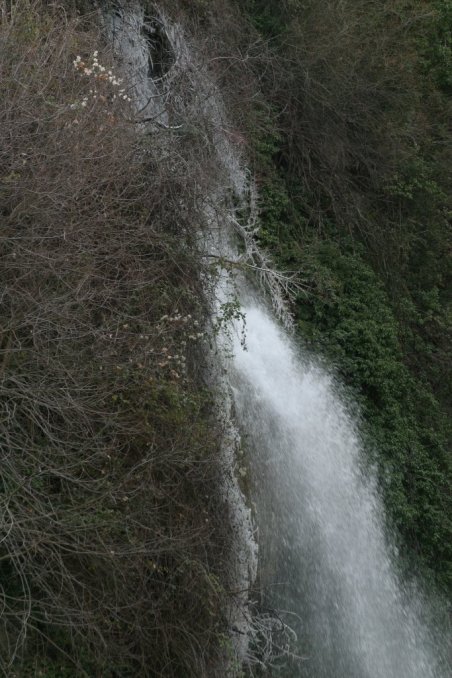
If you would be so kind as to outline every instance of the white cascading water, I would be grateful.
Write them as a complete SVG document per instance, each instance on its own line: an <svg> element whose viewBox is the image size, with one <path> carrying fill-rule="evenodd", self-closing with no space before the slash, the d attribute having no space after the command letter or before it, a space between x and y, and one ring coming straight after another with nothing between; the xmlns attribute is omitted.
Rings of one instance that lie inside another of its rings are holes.
<svg viewBox="0 0 452 678"><path fill-rule="evenodd" d="M372 480L365 479L360 470L360 440L356 429L336 391L333 380L324 370L303 359L290 339L260 302L244 286L243 310L246 318L246 344L243 348L242 330L238 322L233 341L233 356L230 368L237 415L248 451L249 471L259 533L260 585L264 588L266 604L277 610L295 613L288 621L298 633L298 651L304 656L301 661L291 662L282 676L318 678L437 678L448 675L446 662L422 618L423 610L420 596L406 593L396 577L383 530L381 505Z"/></svg>
<svg viewBox="0 0 452 678"><path fill-rule="evenodd" d="M426 604L418 593L406 590L394 573L393 552L384 535L382 506L372 477L360 471L361 448L358 431L330 375L301 355L292 340L242 276L233 284L226 273L217 285L219 319L225 306L238 295L246 321L246 345L240 320L220 337L220 356L233 397L235 413L247 459L250 494L254 504L259 546L259 584L265 593L263 604L286 619L298 636L297 648L291 648L304 659L287 658L285 667L276 668L274 674L294 678L447 678L450 674L447 668L446 641L429 630ZM231 144L222 96L199 61L193 55L181 27L168 21L162 13L156 16L174 50L174 66L166 77L155 82L149 72L148 44L142 32L146 19L141 1L116 2L104 15L105 29L131 85L137 112L153 132L171 129L167 103L174 80L187 83L188 91L197 94L190 105L196 108L194 118L212 137L218 159L218 181L205 198L204 214L211 236L205 238L206 255L251 264L268 284L277 316L284 316L284 300L262 254L252 238L257 226L257 200L238 150ZM236 532L236 547L231 559L231 585L239 592L228 613L237 662L227 660L215 675L238 676L240 662L253 653L247 651L247 633L253 635L245 589L254 583L255 553L249 514L233 474L234 442L225 453L225 493ZM239 224L233 206L235 201L250 215L248 225ZM183 122L186 112L184 99L176 96L172 104ZM238 255L232 243L238 234L245 243L245 255ZM226 430L233 428L228 409L225 405Z"/></svg>

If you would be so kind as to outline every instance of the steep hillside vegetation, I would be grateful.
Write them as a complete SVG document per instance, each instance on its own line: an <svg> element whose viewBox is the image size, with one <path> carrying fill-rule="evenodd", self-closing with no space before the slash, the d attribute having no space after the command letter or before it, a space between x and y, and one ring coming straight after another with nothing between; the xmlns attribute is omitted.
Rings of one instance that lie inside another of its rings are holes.
<svg viewBox="0 0 452 678"><path fill-rule="evenodd" d="M126 83L120 81L110 47L98 31L98 3L82 0L51 3L40 0L0 0L0 416L2 536L0 540L0 668L7 676L155 676L211 678L219 661L231 653L224 616L229 547L233 534L225 505L219 500L221 427L203 375L207 346L203 328L209 313L206 264L197 249L197 237L206 223L200 204L209 189L213 167L209 133L191 118L170 146L167 133L144 135L137 129ZM452 7L449 0L371 2L295 0L163 0L161 7L188 28L227 102L232 126L223 131L249 159L260 195L260 243L270 251L278 267L295 273L299 291L293 309L298 339L334 367L361 407L370 463L376 464L391 524L396 528L407 572L422 572L448 596L452 589L450 414L450 121Z"/></svg>
<svg viewBox="0 0 452 678"><path fill-rule="evenodd" d="M284 269L298 272L306 288L294 308L300 339L330 360L361 405L391 521L399 531L407 561L416 570L420 564L450 593L452 582L449 428L450 398L450 136L451 10L449 2L410 3L304 2L273 2L251 0L240 2L256 29L254 41L262 40L263 61L252 69L259 76L264 96L254 113L257 123L249 131L262 202L261 239Z"/></svg>
<svg viewBox="0 0 452 678"><path fill-rule="evenodd" d="M216 658L224 654L224 578L230 533L227 511L218 495L220 430L211 396L202 381L206 289L194 240L203 220L196 204L206 188L207 149L197 149L195 136L169 154L164 135L144 136L134 123L126 83L120 81L109 47L104 45L96 27L97 15L78 17L60 4L22 0L16 3L1 2L0 49L0 230L1 265L0 344L1 537L0 546L0 663L2 674L10 676L212 676Z"/></svg>

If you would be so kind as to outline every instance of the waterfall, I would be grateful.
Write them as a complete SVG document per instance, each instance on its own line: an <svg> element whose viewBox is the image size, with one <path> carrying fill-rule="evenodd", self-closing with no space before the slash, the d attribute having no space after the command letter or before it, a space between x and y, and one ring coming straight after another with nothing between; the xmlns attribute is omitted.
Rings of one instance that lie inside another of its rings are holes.
<svg viewBox="0 0 452 678"><path fill-rule="evenodd" d="M204 205L205 224L211 235L202 234L206 256L232 261L258 270L271 295L275 312L270 311L241 274L233 282L228 274L220 274L216 290L218 319L226 305L237 296L247 325L244 343L240 318L218 336L219 349L212 372L227 374L212 382L221 384L224 416L231 443L225 443L224 488L236 532L236 548L231 560L231 587L240 592L228 613L238 666L248 655L246 636L253 635L245 589L252 586L255 578L255 552L250 515L234 472L236 435L230 413L230 399L245 452L247 483L258 533L259 557L259 584L264 592L263 609L287 619L299 639L296 647L287 652L286 666L274 670L290 678L446 678L445 640L436 637L426 619L428 607L419 593L402 585L396 574L394 550L384 531L383 510L372 473L361 471L362 452L359 432L329 373L301 354L280 321L286 312L279 276L272 274L268 260L252 238L258 226L255 193L240 154L223 131L228 127L224 104L204 65L194 56L181 27L168 21L161 12L150 24L140 2L116 3L114 11L105 11L105 29L134 94L138 121L143 120L143 129L152 132L155 146L171 153L171 136L158 142L157 131L183 128L185 120L195 121L216 152L218 181L213 178ZM169 71L154 78L149 51L153 31L163 31L174 59L165 58ZM233 205L238 203L249 216L248 224L240 224ZM225 660L225 668L218 675L237 675L239 670ZM240 256L234 239L243 241ZM191 93L187 100L179 93L185 89Z"/></svg>
<svg viewBox="0 0 452 678"><path fill-rule="evenodd" d="M438 678L446 675L441 654L422 619L423 610L420 594L408 594L395 575L390 546L386 543L382 521L382 508L373 478L365 477L360 468L360 440L356 428L329 375L303 356L261 303L242 286L243 309L246 320L246 343L244 348L239 322L232 339L233 357L230 364L231 380L237 414L248 451L249 472L259 529L260 583L265 592L265 605L292 613L291 623L297 631L302 660L291 664L283 675L316 678Z"/></svg>

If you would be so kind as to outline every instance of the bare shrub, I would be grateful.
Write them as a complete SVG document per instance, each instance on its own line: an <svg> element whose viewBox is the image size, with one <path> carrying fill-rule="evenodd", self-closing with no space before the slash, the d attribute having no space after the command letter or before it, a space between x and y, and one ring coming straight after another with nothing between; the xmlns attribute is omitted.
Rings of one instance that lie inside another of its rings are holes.
<svg viewBox="0 0 452 678"><path fill-rule="evenodd" d="M0 543L1 603L0 652L2 671L11 676L19 665L23 676L32 655L32 675L46 653L80 675L109 675L114 669L125 675L210 676L222 622L222 590L218 579L227 545L226 521L214 499L218 470L214 460L220 433L214 423L209 396L200 392L193 361L204 311L198 260L193 246L200 219L189 156L165 154L155 134L149 142L130 121L129 103L107 77L114 67L92 26L70 16L59 6L32 0L1 3L0 50L0 259L2 286L0 308L0 409L1 472L0 507L2 538ZM106 69L86 74L95 59Z"/></svg>
<svg viewBox="0 0 452 678"><path fill-rule="evenodd" d="M211 54L210 65L227 95L236 128L230 131L251 155L268 138L281 137L275 160L286 172L291 192L305 212L306 223L322 232L330 220L338 224L343 231L358 234L368 243L375 256L404 257L394 242L401 236L397 201L387 195L387 185L402 163L416 156L427 120L417 113L416 63L415 44L420 27L431 15L395 2L384 9L379 2L280 2L277 7L265 0L255 5L244 0L236 3L214 0L200 14L210 30L202 30L207 54ZM241 13L240 7L261 15L274 24L274 35L265 39ZM262 172L262 158L258 158L258 167Z"/></svg>
<svg viewBox="0 0 452 678"><path fill-rule="evenodd" d="M273 43L273 69L264 89L280 111L278 122L284 138L278 160L287 172L292 193L304 210L308 229L314 227L322 234L331 222L337 224L342 232L356 235L366 242L380 269L385 272L400 269L407 255L410 239L401 226L400 203L388 191L388 185L402 166L416 161L420 147L427 139L423 127L427 122L419 104L417 39L422 26L428 21L429 12L397 2L384 7L378 2L346 2L331 0L325 3L281 3L280 11L285 31Z"/></svg>

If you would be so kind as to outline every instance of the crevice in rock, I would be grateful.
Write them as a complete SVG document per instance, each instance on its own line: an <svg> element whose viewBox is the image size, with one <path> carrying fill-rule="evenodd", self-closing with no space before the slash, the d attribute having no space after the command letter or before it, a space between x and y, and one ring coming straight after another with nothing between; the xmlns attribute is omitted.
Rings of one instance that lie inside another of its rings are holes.
<svg viewBox="0 0 452 678"><path fill-rule="evenodd" d="M154 17L145 16L145 20L141 29L141 33L146 41L149 51L149 60L148 77L154 80L161 79L165 77L171 69L176 60L173 48L164 28L164 26Z"/></svg>

